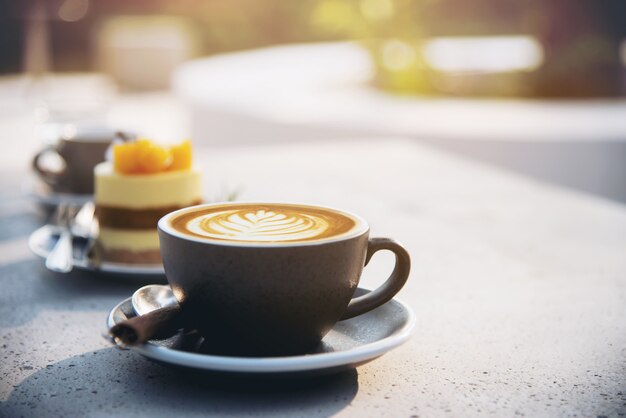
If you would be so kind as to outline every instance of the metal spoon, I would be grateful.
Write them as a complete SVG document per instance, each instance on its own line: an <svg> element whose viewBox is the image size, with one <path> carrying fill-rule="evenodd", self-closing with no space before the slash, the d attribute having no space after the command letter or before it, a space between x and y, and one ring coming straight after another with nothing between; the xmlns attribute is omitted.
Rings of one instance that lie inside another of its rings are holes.
<svg viewBox="0 0 626 418"><path fill-rule="evenodd" d="M179 305L174 295L170 286L166 285L147 285L135 291L131 299L133 308L136 314L140 316L162 308L175 306Z"/></svg>
<svg viewBox="0 0 626 418"><path fill-rule="evenodd" d="M73 212L72 208L66 204L61 204L57 210L57 225L61 227L60 236L53 248L46 258L45 265L49 270L60 273L67 273L71 271L73 267L73 246L72 235L70 231L70 219L72 218Z"/></svg>
<svg viewBox="0 0 626 418"><path fill-rule="evenodd" d="M95 268L99 267L100 259L97 244L97 240L99 233L99 222L95 215L95 204L91 201L87 201L80 209L70 223L70 230L73 237L83 239L78 241L79 244L80 254L76 256L82 261L86 261L88 265L90 265Z"/></svg>
<svg viewBox="0 0 626 418"><path fill-rule="evenodd" d="M88 239L96 238L98 231L98 225L95 219L95 206L94 202L90 201L83 205L70 222L70 229L73 236Z"/></svg>
<svg viewBox="0 0 626 418"><path fill-rule="evenodd" d="M116 324L109 330L109 334L116 345L123 347L138 345L154 338L169 337L184 326L183 316L176 300L169 286L153 285L148 285L137 290L133 295L131 301L137 316L125 320Z"/></svg>

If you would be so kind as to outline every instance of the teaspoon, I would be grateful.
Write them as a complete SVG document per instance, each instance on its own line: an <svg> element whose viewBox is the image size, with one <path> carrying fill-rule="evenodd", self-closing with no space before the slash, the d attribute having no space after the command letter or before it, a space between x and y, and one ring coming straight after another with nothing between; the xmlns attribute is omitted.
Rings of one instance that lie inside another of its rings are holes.
<svg viewBox="0 0 626 418"><path fill-rule="evenodd" d="M59 238L45 260L45 266L50 270L59 273L69 273L73 268L73 244L72 235L70 229L70 223L73 216L72 208L66 204L61 204L57 210L57 224L60 228L60 234Z"/></svg>
<svg viewBox="0 0 626 418"><path fill-rule="evenodd" d="M180 308L169 286L155 285L148 285L137 290L133 295L131 300L134 311L138 316L128 319L117 324L110 329L109 333L117 345L124 347L142 344L151 339L171 335L184 326L183 316Z"/></svg>
<svg viewBox="0 0 626 418"><path fill-rule="evenodd" d="M135 291L131 299L133 308L136 314L140 316L162 308L179 305L169 285L147 285Z"/></svg>

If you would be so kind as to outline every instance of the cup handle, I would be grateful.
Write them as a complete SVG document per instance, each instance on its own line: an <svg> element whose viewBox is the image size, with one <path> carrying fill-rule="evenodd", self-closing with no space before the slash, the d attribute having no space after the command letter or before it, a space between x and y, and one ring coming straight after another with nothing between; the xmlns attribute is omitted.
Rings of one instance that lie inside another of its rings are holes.
<svg viewBox="0 0 626 418"><path fill-rule="evenodd" d="M43 181L50 186L57 186L61 178L64 173L64 171L57 172L48 170L42 167L40 163L42 156L49 152L53 152L57 154L60 158L63 158L58 152L54 146L48 146L42 150L37 153L33 159L32 166L40 178Z"/></svg>
<svg viewBox="0 0 626 418"><path fill-rule="evenodd" d="M341 320L349 319L367 312L387 302L393 298L405 284L408 278L410 270L410 257L406 249L394 240L386 238L371 238L368 243L368 247L365 262L365 266L367 265L374 254L380 250L391 250L395 255L395 265L393 271L388 279L379 287L373 291L361 296L352 299L349 304Z"/></svg>

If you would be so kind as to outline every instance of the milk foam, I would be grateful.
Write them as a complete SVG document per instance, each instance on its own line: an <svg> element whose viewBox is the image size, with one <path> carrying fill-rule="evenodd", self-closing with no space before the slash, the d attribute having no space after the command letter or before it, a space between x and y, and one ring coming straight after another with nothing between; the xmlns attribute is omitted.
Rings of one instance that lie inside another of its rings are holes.
<svg viewBox="0 0 626 418"><path fill-rule="evenodd" d="M227 244L254 246L258 244L263 246L296 245L337 240L359 235L368 231L368 225L361 217L339 210L317 206L282 203L229 202L231 203L209 204L191 207L170 213L159 220L159 228L182 238Z"/></svg>
<svg viewBox="0 0 626 418"><path fill-rule="evenodd" d="M330 226L328 220L315 214L284 210L256 210L252 208L240 208L218 211L201 215L187 222L186 229L190 232L199 236L208 238L225 239L236 241L273 242L278 241L298 241L314 239L323 236Z"/></svg>

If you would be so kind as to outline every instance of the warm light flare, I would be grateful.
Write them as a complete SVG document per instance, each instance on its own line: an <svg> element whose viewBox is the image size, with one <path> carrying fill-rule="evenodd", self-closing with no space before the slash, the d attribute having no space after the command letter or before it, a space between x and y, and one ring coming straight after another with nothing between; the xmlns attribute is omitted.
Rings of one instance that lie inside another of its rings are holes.
<svg viewBox="0 0 626 418"><path fill-rule="evenodd" d="M360 9L365 18L372 20L386 20L392 18L394 13L394 6L392 0L360 0Z"/></svg>
<svg viewBox="0 0 626 418"><path fill-rule="evenodd" d="M497 72L530 71L537 69L543 63L543 49L537 40L530 36L490 36L488 37L449 37L435 38L426 42L423 51L427 63L435 69L447 72Z"/></svg>
<svg viewBox="0 0 626 418"><path fill-rule="evenodd" d="M414 47L405 41L394 39L384 43L382 51L382 61L384 66L393 71L400 71L409 68L415 64L417 57L416 52Z"/></svg>

